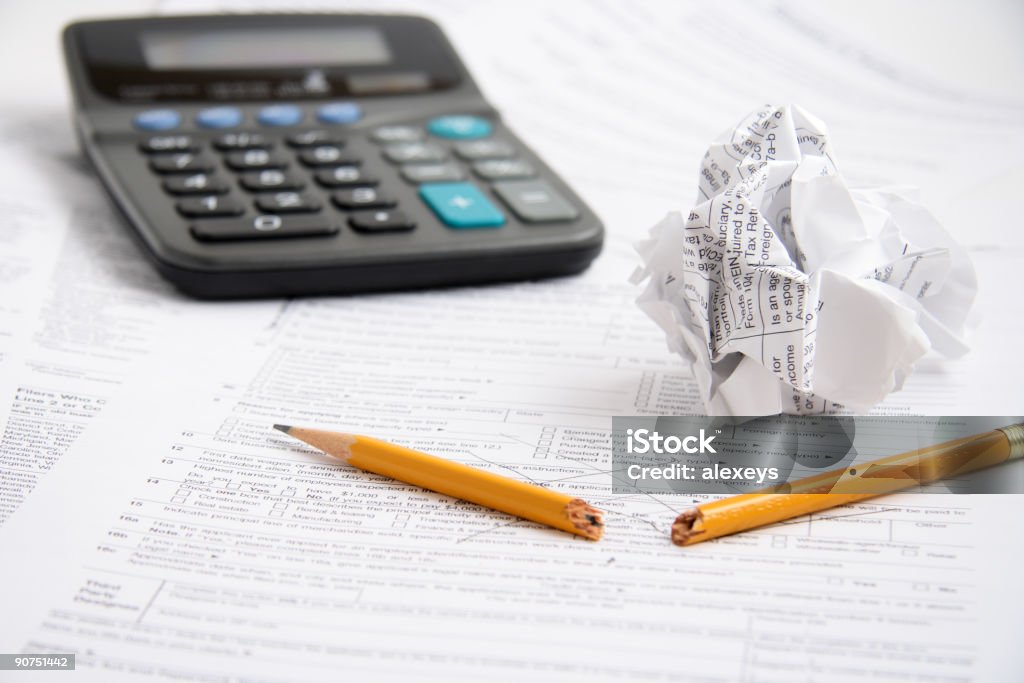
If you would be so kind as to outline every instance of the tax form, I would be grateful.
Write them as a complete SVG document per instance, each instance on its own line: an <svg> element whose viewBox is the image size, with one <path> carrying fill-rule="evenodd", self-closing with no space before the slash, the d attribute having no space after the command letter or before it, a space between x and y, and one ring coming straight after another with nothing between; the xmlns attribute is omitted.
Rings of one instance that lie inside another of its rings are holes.
<svg viewBox="0 0 1024 683"><path fill-rule="evenodd" d="M668 543L668 525L689 498L612 496L607 443L611 414L680 414L700 409L696 385L665 348L659 332L636 310L627 277L637 263L631 245L670 207L693 196L688 183L710 135L782 88L787 100L802 101L832 123L845 164L873 182L911 180L948 200L927 205L966 220L988 315L971 356L952 364L926 363L882 408L888 413L1019 413L1010 363L1021 328L1011 274L1022 255L1020 232L997 231L1003 204L970 201L961 188L996 175L1019 157L1019 103L974 101L880 63L870 49L825 37L802 17L768 4L751 6L740 15L679 5L438 2L404 8L438 17L508 120L587 197L609 226L607 250L586 275L571 280L456 291L273 303L269 313L239 314L239 330L215 330L219 357L193 351L203 325L191 308L146 332L149 341L184 331L178 352L145 352L122 368L143 380L101 392L113 403L31 488L0 532L7 562L2 569L2 651L76 650L82 680L333 680L360 673L364 678L598 680L629 676L661 680L1002 680L1019 669L1020 591L1007 575L1022 554L1018 539L1002 534L1013 498L891 497L681 551ZM609 535L597 545L343 467L269 430L279 421L365 431L464 462L573 491L609 511ZM717 48L717 35L778 35L779 51L762 59L780 67L756 79L735 68L748 57ZM116 229L94 184L59 225ZM39 387L39 376L3 370L3 382ZM130 310L147 317L171 295L160 293ZM41 299L21 307L22 319L40 320ZM213 9L178 3L171 10Z"/></svg>
<svg viewBox="0 0 1024 683"><path fill-rule="evenodd" d="M997 570L980 571L992 510L962 496L889 497L680 551L668 542L668 524L693 497L610 494L608 416L629 411L682 413L696 405L684 379L650 363L635 340L603 338L586 308L535 304L584 292L578 283L516 285L446 294L447 307L428 306L432 293L293 303L231 366L193 352L194 370L155 388L126 387L132 399L99 419L19 514L35 523L11 525L0 540L9 552L36 556L35 562L5 568L3 603L23 618L5 623L0 645L30 652L76 652L85 679L115 681L148 674L156 680L335 681L341 672L382 680L484 677L488 680L613 680L621 678L737 681L771 670L787 680L813 670L833 681L935 676L970 680L991 660L980 639L964 636L992 625L986 605L986 584ZM570 492L608 511L606 540L595 543L341 465L271 429L273 422L343 427ZM73 515L53 514L70 500L89 503ZM531 335L513 338L506 334L510 322ZM393 352L379 353L384 334ZM112 461L97 457L114 446Z"/></svg>
<svg viewBox="0 0 1024 683"><path fill-rule="evenodd" d="M179 335L191 336L193 327L208 330L241 330L270 323L279 302L233 305L193 302L175 293L141 257L83 161L75 160L71 131L63 119L51 123L60 134L44 133L13 116L0 131L12 172L0 171L0 209L6 217L0 241L0 414L0 527L11 517L97 414L101 414L124 380L132 376L142 360L164 348L172 355ZM38 159L41 146L67 155Z"/></svg>

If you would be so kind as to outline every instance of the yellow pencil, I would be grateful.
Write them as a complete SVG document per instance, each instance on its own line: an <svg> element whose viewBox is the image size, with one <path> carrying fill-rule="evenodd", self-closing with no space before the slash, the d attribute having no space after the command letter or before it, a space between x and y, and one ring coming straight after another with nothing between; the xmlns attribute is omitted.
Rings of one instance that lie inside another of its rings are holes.
<svg viewBox="0 0 1024 683"><path fill-rule="evenodd" d="M770 488L763 492L738 495L693 507L680 514L672 525L671 538L676 545L685 546L904 489L944 478L965 474L1024 456L1024 424L1015 424L984 433L950 441L848 468L832 470L804 479Z"/></svg>
<svg viewBox="0 0 1024 683"><path fill-rule="evenodd" d="M366 436L281 425L273 425L277 429L355 467L504 512L594 540L600 540L604 531L603 513L579 498L488 472Z"/></svg>

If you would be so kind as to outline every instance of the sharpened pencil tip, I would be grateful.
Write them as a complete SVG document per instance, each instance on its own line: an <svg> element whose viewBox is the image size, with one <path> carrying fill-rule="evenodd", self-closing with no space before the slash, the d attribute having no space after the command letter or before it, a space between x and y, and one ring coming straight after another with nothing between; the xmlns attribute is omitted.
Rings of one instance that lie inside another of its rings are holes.
<svg viewBox="0 0 1024 683"><path fill-rule="evenodd" d="M292 426L279 424L273 424L273 428L284 433L288 434Z"/></svg>

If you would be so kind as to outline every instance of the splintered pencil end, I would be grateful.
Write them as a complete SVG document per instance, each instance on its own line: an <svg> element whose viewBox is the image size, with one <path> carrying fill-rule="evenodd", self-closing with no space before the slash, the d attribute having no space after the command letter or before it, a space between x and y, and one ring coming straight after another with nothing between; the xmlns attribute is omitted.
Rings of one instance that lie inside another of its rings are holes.
<svg viewBox="0 0 1024 683"><path fill-rule="evenodd" d="M590 540L600 540L604 532L603 512L591 506L581 499L574 499L567 503L565 509L570 521L577 530L579 534Z"/></svg>
<svg viewBox="0 0 1024 683"><path fill-rule="evenodd" d="M277 424L273 424L273 428L286 434L288 434L292 427L288 425Z"/></svg>
<svg viewBox="0 0 1024 683"><path fill-rule="evenodd" d="M700 528L703 518L703 514L699 508L695 507L682 512L676 519L671 528L671 539L674 544L681 546L687 545L696 541L700 535L704 534L704 529Z"/></svg>

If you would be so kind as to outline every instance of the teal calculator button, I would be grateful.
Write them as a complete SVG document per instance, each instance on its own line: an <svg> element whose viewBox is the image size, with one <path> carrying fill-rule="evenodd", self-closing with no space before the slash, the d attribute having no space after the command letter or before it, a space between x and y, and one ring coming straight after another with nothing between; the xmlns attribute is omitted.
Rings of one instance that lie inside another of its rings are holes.
<svg viewBox="0 0 1024 683"><path fill-rule="evenodd" d="M455 228L499 227L505 223L505 216L480 191L477 187L469 183L428 183L420 186L419 193L424 202L429 206L446 225Z"/></svg>
<svg viewBox="0 0 1024 683"><path fill-rule="evenodd" d="M182 118L180 113L172 109L154 109L142 112L136 115L134 119L134 123L135 127L142 130L153 131L167 130L175 128L180 125Z"/></svg>
<svg viewBox="0 0 1024 683"><path fill-rule="evenodd" d="M479 117L467 115L449 115L432 119L427 126L428 131L435 136L451 139L475 139L489 136L492 132L492 124L485 119Z"/></svg>

